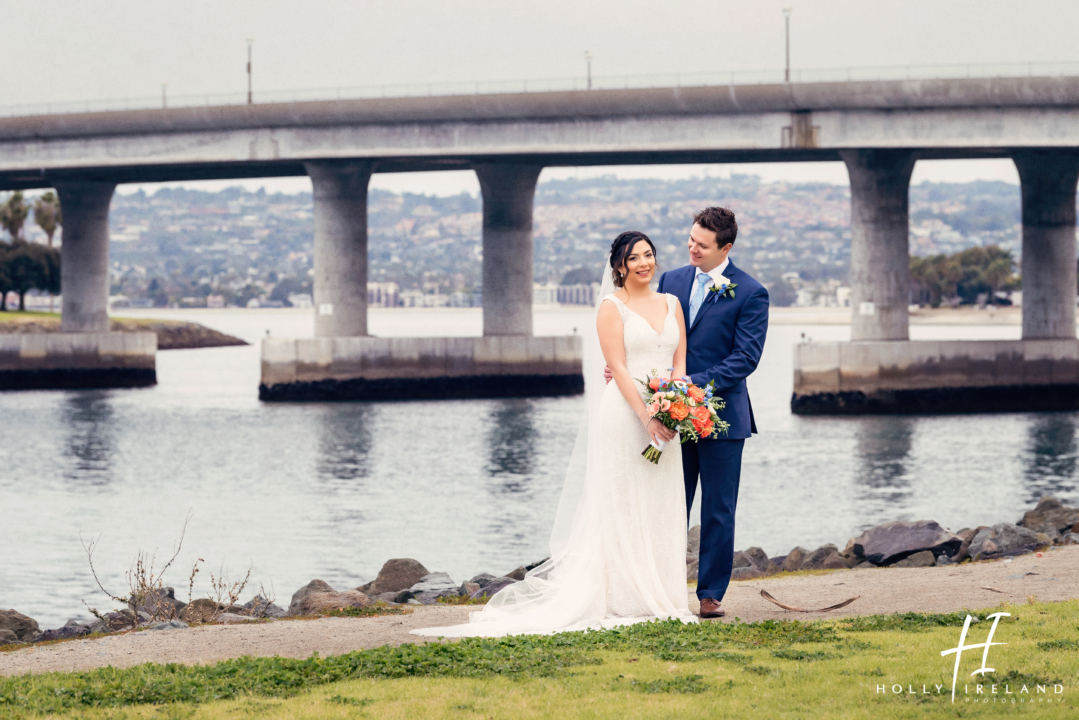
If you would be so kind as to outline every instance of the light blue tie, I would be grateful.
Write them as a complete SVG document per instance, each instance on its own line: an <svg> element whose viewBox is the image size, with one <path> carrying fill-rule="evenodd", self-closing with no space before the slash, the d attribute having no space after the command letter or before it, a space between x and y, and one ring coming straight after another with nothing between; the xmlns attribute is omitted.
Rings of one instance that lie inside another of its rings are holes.
<svg viewBox="0 0 1079 720"><path fill-rule="evenodd" d="M695 321L698 312L703 302L709 283L712 279L710 275L706 273L701 273L696 276L696 285L690 301L690 325L692 326Z"/></svg>

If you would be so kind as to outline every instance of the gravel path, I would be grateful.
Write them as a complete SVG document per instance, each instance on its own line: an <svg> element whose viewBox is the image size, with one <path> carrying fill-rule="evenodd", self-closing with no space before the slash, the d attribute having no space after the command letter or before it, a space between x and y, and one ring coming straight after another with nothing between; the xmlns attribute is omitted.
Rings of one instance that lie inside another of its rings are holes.
<svg viewBox="0 0 1079 720"><path fill-rule="evenodd" d="M1049 551L1041 559L1032 554L1008 560L947 567L843 570L823 574L759 579L732 583L723 604L728 622L737 617L744 621L786 618L806 619L912 611L940 612L989 607L1002 601L1024 602L1033 594L1040 602L1079 598L1079 546L1067 546ZM134 632L92 640L76 640L0 654L0 675L80 670L107 666L124 667L146 662L210 663L244 655L304 658L314 653L332 655L380 645L424 642L424 638L407 634L410 629L466 622L468 613L476 608L457 606L418 606L412 614L365 618L328 618L200 627L184 630ZM860 598L845 608L827 613L790 613L766 601L759 594L763 588L784 604L806 608L825 607L859 594ZM699 611L695 596L691 594L691 609Z"/></svg>

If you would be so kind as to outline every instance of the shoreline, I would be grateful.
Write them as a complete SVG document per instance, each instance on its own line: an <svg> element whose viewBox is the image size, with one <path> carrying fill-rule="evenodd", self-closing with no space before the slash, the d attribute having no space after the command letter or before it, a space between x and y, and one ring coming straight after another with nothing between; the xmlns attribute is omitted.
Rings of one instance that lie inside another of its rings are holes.
<svg viewBox="0 0 1079 720"><path fill-rule="evenodd" d="M155 332L157 336L157 350L195 349L250 345L244 340L193 322L155 318L129 318L117 316L110 318L110 332ZM48 334L60 332L60 313L44 313L9 311L0 314L0 334Z"/></svg>
<svg viewBox="0 0 1079 720"><path fill-rule="evenodd" d="M1061 546L1038 557L1033 554L941 568L871 568L801 572L732 582L723 602L728 615L712 622L755 622L785 620L821 620L908 612L941 613L988 608L1003 603L1028 603L1033 595L1040 602L1060 602L1076 598L1075 588L1079 582L1079 546ZM411 613L363 618L328 617L222 625L203 625L180 631L132 631L89 639L79 638L36 647L32 645L0 653L0 676L87 670L108 666L128 667L148 662L205 665L240 656L305 658L316 652L325 656L388 645L434 642L441 640L408 634L411 629L468 622L468 612L478 610L477 606L434 605L413 607ZM830 612L789 612L761 598L762 589L784 602L819 608L858 595L854 603ZM691 612L700 610L691 586L687 587Z"/></svg>

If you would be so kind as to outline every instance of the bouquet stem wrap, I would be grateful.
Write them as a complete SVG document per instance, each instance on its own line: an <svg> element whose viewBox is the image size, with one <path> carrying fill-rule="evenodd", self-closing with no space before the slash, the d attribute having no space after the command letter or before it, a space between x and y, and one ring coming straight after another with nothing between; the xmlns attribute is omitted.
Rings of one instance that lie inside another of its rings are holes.
<svg viewBox="0 0 1079 720"><path fill-rule="evenodd" d="M651 442L642 453L644 457L654 464L658 464L660 458L662 453L670 442L680 441L680 432L678 428L674 428L676 436L670 441L661 441L654 437Z"/></svg>

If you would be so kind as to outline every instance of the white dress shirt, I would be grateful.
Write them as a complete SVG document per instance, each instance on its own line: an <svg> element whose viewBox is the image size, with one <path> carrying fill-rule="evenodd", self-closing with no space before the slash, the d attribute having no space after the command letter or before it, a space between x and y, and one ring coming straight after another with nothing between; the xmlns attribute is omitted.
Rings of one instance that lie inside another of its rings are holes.
<svg viewBox="0 0 1079 720"><path fill-rule="evenodd" d="M720 278L729 265L729 256L718 266L707 273L713 280L712 286L720 286ZM700 267L696 267L695 270L694 285L697 281L697 277L705 272Z"/></svg>

